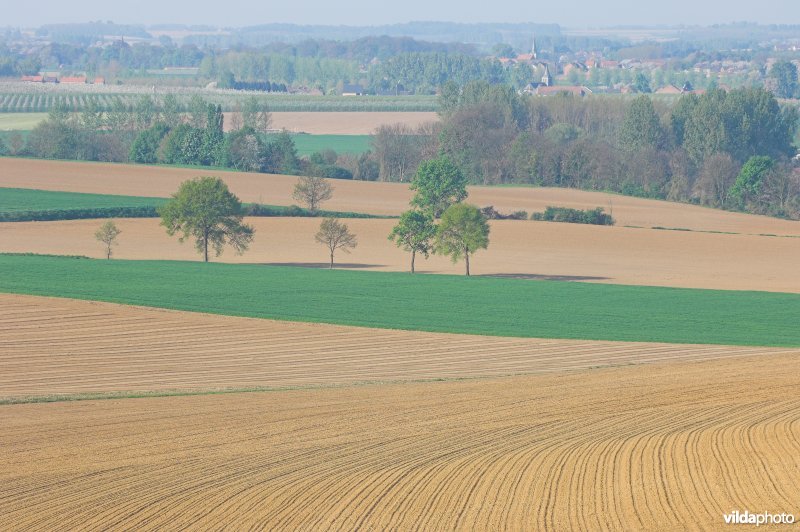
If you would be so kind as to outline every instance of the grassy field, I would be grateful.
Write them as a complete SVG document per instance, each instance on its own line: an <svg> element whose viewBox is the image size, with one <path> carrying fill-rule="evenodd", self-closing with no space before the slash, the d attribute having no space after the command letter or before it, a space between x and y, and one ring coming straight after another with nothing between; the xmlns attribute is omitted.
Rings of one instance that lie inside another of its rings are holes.
<svg viewBox="0 0 800 532"><path fill-rule="evenodd" d="M164 204L168 199L162 198L67 192L0 187L0 221L43 221L103 218L148 218L157 216L156 208ZM308 210L293 206L284 206L244 203L244 208L247 216L270 217L293 217L334 216L342 218L390 218L385 216L348 212L320 210L313 216Z"/></svg>
<svg viewBox="0 0 800 532"><path fill-rule="evenodd" d="M0 213L65 210L92 209L105 209L123 207L159 206L167 200L160 198L64 192L59 192L29 189L9 188L0 188Z"/></svg>
<svg viewBox="0 0 800 532"><path fill-rule="evenodd" d="M299 134L297 135L291 135L294 141L299 155L309 155L315 152L329 149L333 150L339 154L359 154L370 150L370 135L319 135Z"/></svg>
<svg viewBox="0 0 800 532"><path fill-rule="evenodd" d="M800 346L796 317L800 314L800 295L774 293L698 290L502 279L323 270L302 268L159 261L105 261L42 256L4 255L0 257L0 292L65 297L242 316L399 329L505 336L770 346Z"/></svg>
<svg viewBox="0 0 800 532"><path fill-rule="evenodd" d="M0 113L0 131L19 130L31 130L40 122L47 118L47 113Z"/></svg>

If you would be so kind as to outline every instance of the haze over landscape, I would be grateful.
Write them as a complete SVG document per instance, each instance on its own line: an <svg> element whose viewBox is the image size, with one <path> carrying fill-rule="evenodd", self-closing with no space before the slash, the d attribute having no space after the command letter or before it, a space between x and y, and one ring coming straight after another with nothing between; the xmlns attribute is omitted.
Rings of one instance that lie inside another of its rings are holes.
<svg viewBox="0 0 800 532"><path fill-rule="evenodd" d="M379 25L431 20L444 20L463 23L508 22L527 22L556 23L568 27L705 25L743 21L750 21L765 24L797 24L800 20L796 3L791 0L768 0L764 2L752 2L744 0L730 0L723 3L676 0L669 2L644 2L633 0L612 0L605 2L573 2L568 10L558 3L505 0L488 3L472 2L408 0L400 3L380 3L364 0L349 0L346 6L321 0L310 0L302 4L302 10L290 3L282 2L257 3L241 0L227 2L224 9L214 2L202 1L192 3L190 13L181 2L158 2L154 0L144 0L134 3L107 2L98 0L66 3L54 0L41 0L34 11L19 2L4 7L2 25L31 27L45 24L99 20L145 25L171 23L218 26L248 26L271 23L282 23L328 25Z"/></svg>
<svg viewBox="0 0 800 532"><path fill-rule="evenodd" d="M305 3L45 2L4 7L0 35L0 531L228 529L289 530L719 530L733 524L788 530L800 517L800 11L794 1L540 3L310 1Z"/></svg>

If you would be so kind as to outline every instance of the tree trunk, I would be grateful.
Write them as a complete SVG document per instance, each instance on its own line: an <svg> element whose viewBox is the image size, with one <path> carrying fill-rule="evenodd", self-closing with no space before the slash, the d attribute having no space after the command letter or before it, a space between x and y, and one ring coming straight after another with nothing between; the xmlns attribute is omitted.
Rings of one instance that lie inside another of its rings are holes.
<svg viewBox="0 0 800 532"><path fill-rule="evenodd" d="M208 254L208 246L209 232L208 230L204 230L204 238L203 242L204 246L204 262L208 262L209 261Z"/></svg>
<svg viewBox="0 0 800 532"><path fill-rule="evenodd" d="M466 272L466 276L470 276L470 270L469 255L469 251L465 249L465 256Z"/></svg>
<svg viewBox="0 0 800 532"><path fill-rule="evenodd" d="M412 250L411 268L411 272L412 274L415 273L415 250Z"/></svg>
<svg viewBox="0 0 800 532"><path fill-rule="evenodd" d="M330 256L330 264L329 269L331 269L332 270L334 266L334 253L335 252L331 251Z"/></svg>

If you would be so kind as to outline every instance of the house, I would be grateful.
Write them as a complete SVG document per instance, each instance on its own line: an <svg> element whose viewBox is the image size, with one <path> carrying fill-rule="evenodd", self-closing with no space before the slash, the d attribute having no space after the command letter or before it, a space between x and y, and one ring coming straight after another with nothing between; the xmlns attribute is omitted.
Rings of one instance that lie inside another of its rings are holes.
<svg viewBox="0 0 800 532"><path fill-rule="evenodd" d="M94 85L105 85L105 78L103 77L96 77L93 82Z"/></svg>
<svg viewBox="0 0 800 532"><path fill-rule="evenodd" d="M588 67L585 64L577 62L571 62L564 65L563 70L564 75L569 75L571 72L576 71L580 73L584 73L588 71Z"/></svg>
<svg viewBox="0 0 800 532"><path fill-rule="evenodd" d="M577 96L585 96L593 93L589 88L582 86L546 86L542 85L537 88L536 93L539 96L549 96L564 93L571 94Z"/></svg>
<svg viewBox="0 0 800 532"><path fill-rule="evenodd" d="M44 80L44 76L40 75L25 75L21 77L21 81L25 82L29 82L42 83Z"/></svg>
<svg viewBox="0 0 800 532"><path fill-rule="evenodd" d="M367 93L366 92L365 89L358 84L344 84L342 91L342 96L361 96Z"/></svg>

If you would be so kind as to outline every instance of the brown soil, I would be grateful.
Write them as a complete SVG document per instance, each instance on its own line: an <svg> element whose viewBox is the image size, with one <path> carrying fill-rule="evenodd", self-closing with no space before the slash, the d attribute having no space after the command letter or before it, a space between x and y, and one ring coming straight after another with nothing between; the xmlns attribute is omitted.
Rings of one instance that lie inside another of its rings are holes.
<svg viewBox="0 0 800 532"><path fill-rule="evenodd" d="M747 356L757 354L800 353L800 350L741 347L505 338L398 331L217 316L75 300L0 294L0 395L0 399L88 393L238 389L256 387L324 386L355 383L480 377L578 370L594 367L681 360L690 361Z"/></svg>
<svg viewBox="0 0 800 532"><path fill-rule="evenodd" d="M381 125L401 123L415 128L422 124L439 120L438 114L434 112L272 112L272 122L271 127L275 129L285 129L291 132L302 132L312 134L360 135L368 135ZM225 121L226 131L230 128L233 113L225 113Z"/></svg>
<svg viewBox="0 0 800 532"><path fill-rule="evenodd" d="M659 530L723 528L723 514L734 510L796 512L800 504L800 379L797 356L777 355L702 362L636 366L573 373L463 382L368 386L321 390L0 406L0 528L7 530L86 529L294 529Z"/></svg>
<svg viewBox="0 0 800 532"><path fill-rule="evenodd" d="M291 196L297 177L265 174L226 172L203 169L187 169L98 163L63 162L0 158L0 186L80 192L165 197L175 192L182 181L204 175L219 175L243 201L277 205L289 205L296 202ZM800 235L800 222L723 211L684 204L557 188L489 187L470 187L468 201L481 206L491 205L505 213L516 210L541 211L548 205L581 208L602 207L613 213L619 226L663 227L756 234ZM325 209L395 215L407 209L410 195L407 184L360 182L334 180L334 198L324 205Z"/></svg>
<svg viewBox="0 0 800 532"><path fill-rule="evenodd" d="M471 261L472 274L535 279L549 279L645 285L789 292L800 292L797 266L800 262L800 239L595 226L526 221L496 221L491 223L490 248L475 254ZM252 218L247 221L256 227L256 236L250 250L239 257L228 248L217 261L327 267L327 250L313 240L321 220L312 218ZM102 259L103 249L93 236L101 222L96 220L16 223L0 224L0 250L7 252L25 252L86 255ZM354 219L345 221L358 238L358 247L349 254L337 253L339 268L404 271L409 268L410 255L394 246L387 237L396 221L391 219ZM114 252L116 258L198 260L199 256L190 242L182 244L167 235L157 219L116 220L122 232ZM418 272L463 274L463 263L453 264L445 257L433 256L427 260L417 257Z"/></svg>

